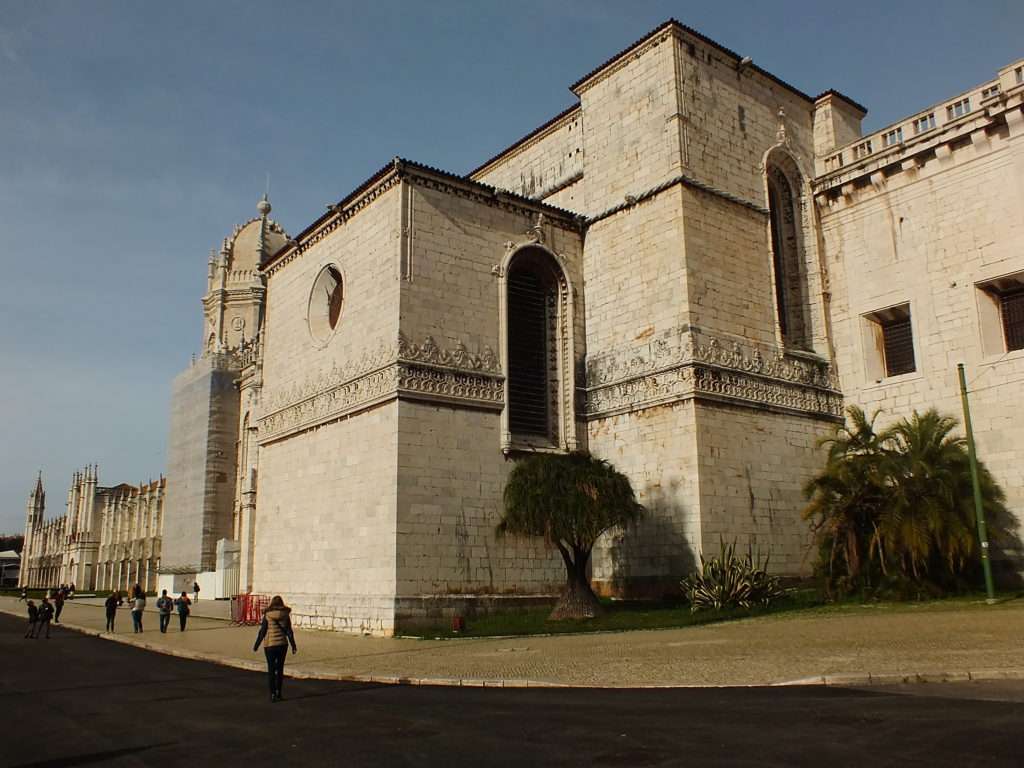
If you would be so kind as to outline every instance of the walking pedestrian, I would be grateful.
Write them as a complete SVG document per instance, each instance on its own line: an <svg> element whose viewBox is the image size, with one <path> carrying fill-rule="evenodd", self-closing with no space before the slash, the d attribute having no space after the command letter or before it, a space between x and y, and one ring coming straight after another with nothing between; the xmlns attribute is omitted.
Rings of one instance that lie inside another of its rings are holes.
<svg viewBox="0 0 1024 768"><path fill-rule="evenodd" d="M198 602L199 597L200 587L198 581L194 581L193 586L193 601Z"/></svg>
<svg viewBox="0 0 1024 768"><path fill-rule="evenodd" d="M290 620L290 608L285 605L280 595L273 597L265 612L253 650L255 653L263 641L268 668L268 676L270 692L270 699L272 703L282 700L282 692L283 672L289 643L293 654L298 653Z"/></svg>
<svg viewBox="0 0 1024 768"><path fill-rule="evenodd" d="M173 599L168 596L166 588L164 589L161 596L156 603L159 614L159 624L161 633L166 633L171 617L174 605Z"/></svg>
<svg viewBox="0 0 1024 768"><path fill-rule="evenodd" d="M53 606L44 595L39 607L37 631L35 637L37 638L42 634L44 627L46 632L46 639L50 639L50 626L53 615Z"/></svg>
<svg viewBox="0 0 1024 768"><path fill-rule="evenodd" d="M54 596L54 603L53 603L55 611L54 618L54 624L59 623L60 616L64 606L65 598L65 592L63 589L59 589Z"/></svg>
<svg viewBox="0 0 1024 768"><path fill-rule="evenodd" d="M28 626L25 636L26 639L35 637L37 626L39 611L33 600L27 600Z"/></svg>
<svg viewBox="0 0 1024 768"><path fill-rule="evenodd" d="M146 603L146 599L144 593L140 590L136 591L135 596L132 602L132 607L131 611L133 623L133 632L140 633L143 631L143 614Z"/></svg>
<svg viewBox="0 0 1024 768"><path fill-rule="evenodd" d="M121 606L123 602L120 595L119 591L115 590L107 597L104 604L106 613L106 631L113 633L117 608Z"/></svg>
<svg viewBox="0 0 1024 768"><path fill-rule="evenodd" d="M174 601L178 613L180 625L180 631L185 631L187 620L190 613L190 607L191 601L185 591L182 591L181 596Z"/></svg>
<svg viewBox="0 0 1024 768"><path fill-rule="evenodd" d="M23 586L21 590L19 601L25 602L28 598L28 590L27 586Z"/></svg>

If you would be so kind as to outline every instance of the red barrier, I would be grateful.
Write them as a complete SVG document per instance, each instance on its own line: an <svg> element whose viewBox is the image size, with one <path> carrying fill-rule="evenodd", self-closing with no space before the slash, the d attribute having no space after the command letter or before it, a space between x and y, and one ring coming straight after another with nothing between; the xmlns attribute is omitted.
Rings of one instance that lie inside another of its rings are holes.
<svg viewBox="0 0 1024 768"><path fill-rule="evenodd" d="M256 625L262 623L263 615L270 602L270 596L247 593L231 597L231 620L234 625Z"/></svg>

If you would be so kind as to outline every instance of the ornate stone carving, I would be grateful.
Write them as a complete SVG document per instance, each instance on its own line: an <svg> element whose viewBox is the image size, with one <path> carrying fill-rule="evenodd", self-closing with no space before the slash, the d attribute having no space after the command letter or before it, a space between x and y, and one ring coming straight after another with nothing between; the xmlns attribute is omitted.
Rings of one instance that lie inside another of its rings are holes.
<svg viewBox="0 0 1024 768"><path fill-rule="evenodd" d="M365 351L359 358L311 376L302 382L278 392L269 398L271 405L267 413L260 421L260 442L265 443L343 416L401 395L499 410L504 403L504 379L498 371L498 360L489 346L480 354L471 353L460 340L450 349L442 349L430 335L417 345L400 333L394 346L384 343Z"/></svg>
<svg viewBox="0 0 1024 768"><path fill-rule="evenodd" d="M400 332L398 338L398 357L404 361L420 362L463 369L497 372L499 368L497 357L491 347L485 346L481 354L470 354L461 341L457 341L454 347L450 350L440 348L431 335L426 336L421 344L412 343Z"/></svg>
<svg viewBox="0 0 1024 768"><path fill-rule="evenodd" d="M679 328L641 346L619 350L587 360L586 414L591 418L639 409L671 400L705 396L751 406L796 411L833 418L841 417L843 404L837 374L826 361L798 357L775 348L766 355L758 347L745 347L736 341L726 342L695 329Z"/></svg>

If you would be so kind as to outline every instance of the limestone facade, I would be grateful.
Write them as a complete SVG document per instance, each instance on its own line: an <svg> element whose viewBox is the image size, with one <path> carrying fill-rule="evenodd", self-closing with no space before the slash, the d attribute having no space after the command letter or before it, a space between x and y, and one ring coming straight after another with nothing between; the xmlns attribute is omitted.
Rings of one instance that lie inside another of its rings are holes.
<svg viewBox="0 0 1024 768"><path fill-rule="evenodd" d="M161 555L161 533L163 526L165 481L164 477L134 486L128 484L106 487L98 485L98 467L90 466L74 474L67 498L65 514L49 520L45 519L45 495L41 475L29 497L20 583L32 587L51 587L60 584L74 584L79 591L128 589L137 582L150 592L156 588Z"/></svg>
<svg viewBox="0 0 1024 768"><path fill-rule="evenodd" d="M586 449L628 474L649 513L636 528L607 535L594 554L592 579L611 596L671 593L699 555L731 541L758 548L781 574L806 574L811 566L802 487L823 463L817 443L840 423L845 405L883 408L888 419L933 406L958 413L954 363L968 364L981 454L1005 488L1016 516L1024 518L1024 480L1020 468L1023 322L1024 64L1011 64L994 80L867 137L860 134L865 108L835 90L811 97L678 21L668 21L572 85L575 104L464 177L396 158L292 239L269 220L269 202L227 241L208 267L203 355L175 381L169 456L168 509L162 581L216 580L216 595L250 591L285 596L299 625L386 635L427 617L528 603L560 589L561 561L537 542L496 539L504 481L517 458L529 452Z"/></svg>

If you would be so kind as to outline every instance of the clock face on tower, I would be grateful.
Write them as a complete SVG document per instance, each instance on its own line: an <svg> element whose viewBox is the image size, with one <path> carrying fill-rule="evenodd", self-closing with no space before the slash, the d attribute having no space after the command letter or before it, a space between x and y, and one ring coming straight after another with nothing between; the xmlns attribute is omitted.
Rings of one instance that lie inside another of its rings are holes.
<svg viewBox="0 0 1024 768"><path fill-rule="evenodd" d="M343 308L344 290L341 272L334 265L328 265L321 270L314 282L309 301L308 316L310 333L317 342L324 343L331 337L338 326Z"/></svg>

